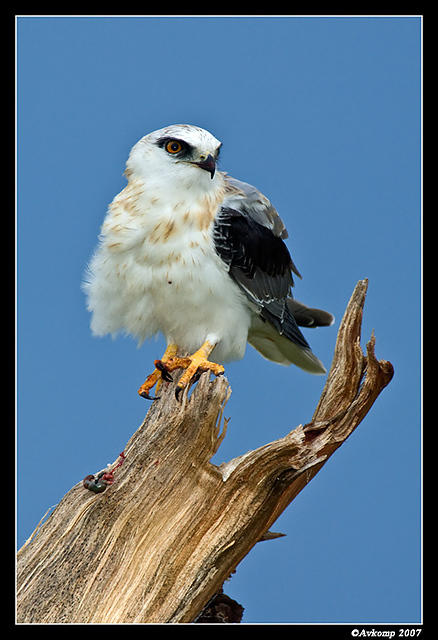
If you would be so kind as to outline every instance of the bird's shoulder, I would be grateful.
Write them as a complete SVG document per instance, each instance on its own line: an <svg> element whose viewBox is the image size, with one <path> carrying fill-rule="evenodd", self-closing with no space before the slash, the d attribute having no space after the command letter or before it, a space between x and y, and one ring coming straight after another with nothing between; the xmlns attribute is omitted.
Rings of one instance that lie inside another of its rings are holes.
<svg viewBox="0 0 438 640"><path fill-rule="evenodd" d="M284 239L288 237L288 233L284 223L277 211L268 198L258 189L249 183L236 179L228 174L224 174L224 183L225 187L224 198L222 202L222 208L227 209L232 209L244 216L248 217L253 221L272 231L274 235Z"/></svg>

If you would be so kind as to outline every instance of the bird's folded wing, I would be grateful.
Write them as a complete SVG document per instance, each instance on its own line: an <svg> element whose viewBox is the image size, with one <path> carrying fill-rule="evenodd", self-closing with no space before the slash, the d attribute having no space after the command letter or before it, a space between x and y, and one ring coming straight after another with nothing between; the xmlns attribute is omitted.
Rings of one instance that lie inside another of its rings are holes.
<svg viewBox="0 0 438 640"><path fill-rule="evenodd" d="M229 268L229 274L254 305L260 317L274 326L279 333L304 348L310 348L298 327L293 315L290 311L286 301L292 297L291 288L294 283L292 273L300 275L282 238L288 236L285 227L274 207L263 195L250 185L231 178L229 191L215 219L213 237L217 253Z"/></svg>

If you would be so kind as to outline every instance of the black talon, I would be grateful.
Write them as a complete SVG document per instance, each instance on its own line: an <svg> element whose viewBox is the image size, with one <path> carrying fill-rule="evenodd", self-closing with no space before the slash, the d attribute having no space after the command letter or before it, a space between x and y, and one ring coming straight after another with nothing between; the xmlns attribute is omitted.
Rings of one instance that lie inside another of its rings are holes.
<svg viewBox="0 0 438 640"><path fill-rule="evenodd" d="M150 400L152 401L160 399L160 396L150 396L146 391L142 391L144 392L139 393L140 396L148 400Z"/></svg>
<svg viewBox="0 0 438 640"><path fill-rule="evenodd" d="M173 379L166 367L166 365L159 360L156 360L154 364L157 369L161 372L161 375L162 379L168 382L172 382L174 380Z"/></svg>
<svg viewBox="0 0 438 640"><path fill-rule="evenodd" d="M175 389L175 396L177 401L179 402L180 400L181 391L182 393L184 389L185 388L177 386Z"/></svg>
<svg viewBox="0 0 438 640"><path fill-rule="evenodd" d="M172 382L173 380L173 378L169 372L165 369L161 370L161 375L163 380L168 382Z"/></svg>

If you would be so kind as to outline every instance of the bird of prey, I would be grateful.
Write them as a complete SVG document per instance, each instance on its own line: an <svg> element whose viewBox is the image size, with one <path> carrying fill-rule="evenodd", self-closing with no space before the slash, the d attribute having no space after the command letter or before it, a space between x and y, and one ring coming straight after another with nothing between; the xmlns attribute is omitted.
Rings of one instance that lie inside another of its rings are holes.
<svg viewBox="0 0 438 640"><path fill-rule="evenodd" d="M311 373L325 373L325 367L314 354L299 328L332 325L334 318L329 312L307 307L293 298L290 288L294 285L293 274L301 277L284 242L288 235L284 224L273 205L257 188L216 169L221 143L209 132L197 126L184 124L168 126L143 136L133 147L126 164L127 186L112 200L101 229L98 246L89 264L83 285L87 298L87 308L92 313L91 330L95 335L116 334L121 331L133 336L141 343L147 338L161 332L168 342L163 358L154 362L155 368L138 391L141 396L152 400L151 389L163 380L172 380L171 371L184 369L176 388L176 396L205 370L220 376L224 371L223 363L243 358L247 341L267 359L283 365L294 364Z"/></svg>

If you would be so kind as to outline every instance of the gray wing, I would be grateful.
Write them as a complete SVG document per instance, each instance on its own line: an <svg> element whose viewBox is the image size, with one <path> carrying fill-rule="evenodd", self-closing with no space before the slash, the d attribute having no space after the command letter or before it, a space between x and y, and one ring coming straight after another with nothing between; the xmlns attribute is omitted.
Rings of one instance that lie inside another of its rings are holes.
<svg viewBox="0 0 438 640"><path fill-rule="evenodd" d="M226 194L215 220L213 236L216 252L227 265L231 276L257 310L248 341L266 357L285 364L293 362L310 371L317 372L325 371L322 364L312 353L306 340L299 329L293 312L295 307L289 305L293 300L291 289L294 283L292 272L301 277L283 240L287 235L285 225L270 201L253 186L225 175L226 183ZM275 350L270 348L275 341ZM306 318L305 326L310 326ZM279 349L282 353L278 357Z"/></svg>
<svg viewBox="0 0 438 640"><path fill-rule="evenodd" d="M283 222L269 200L254 187L250 185L226 176L227 184L227 192L215 220L213 231L213 237L217 253L228 266L230 275L249 299L258 309L261 318L274 326L278 332L303 347L309 347L286 303L287 299L292 297L291 288L294 284L292 273L300 275L293 262L283 239L287 233Z"/></svg>
<svg viewBox="0 0 438 640"><path fill-rule="evenodd" d="M273 234L283 239L288 238L288 232L278 213L266 196L253 186L247 183L226 175L225 178L228 185L229 195L224 199L223 206L238 209L245 212L255 221L271 230ZM334 323L334 316L330 313L321 309L308 307L291 296L287 301L287 305L299 326L307 327L330 326ZM292 271L301 278L301 275L291 260Z"/></svg>
<svg viewBox="0 0 438 640"><path fill-rule="evenodd" d="M226 191L225 197L222 203L222 207L236 210L238 211L263 227L270 230L274 236L283 239L288 239L288 233L284 223L277 211L268 198L252 185L234 178L225 173ZM300 278L302 277L296 266L289 255L291 270Z"/></svg>

